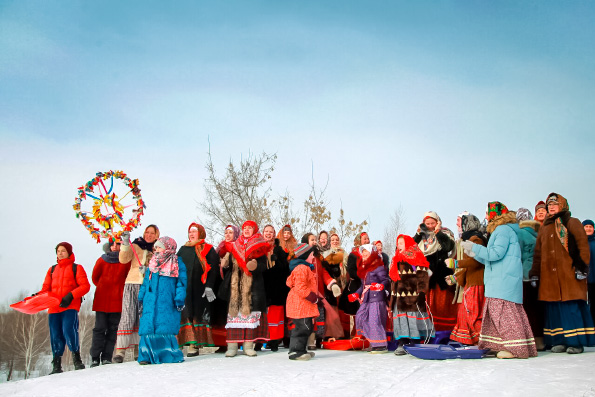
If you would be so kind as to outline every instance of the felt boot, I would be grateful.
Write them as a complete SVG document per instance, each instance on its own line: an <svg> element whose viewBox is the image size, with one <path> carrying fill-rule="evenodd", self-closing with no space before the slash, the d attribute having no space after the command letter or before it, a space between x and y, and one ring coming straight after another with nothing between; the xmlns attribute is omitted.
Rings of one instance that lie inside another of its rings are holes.
<svg viewBox="0 0 595 397"><path fill-rule="evenodd" d="M238 347L238 343L227 343L227 350L225 354L225 357L233 357L237 355Z"/></svg>
<svg viewBox="0 0 595 397"><path fill-rule="evenodd" d="M254 342L244 342L243 345L244 354L250 357L254 357L258 355L254 349Z"/></svg>

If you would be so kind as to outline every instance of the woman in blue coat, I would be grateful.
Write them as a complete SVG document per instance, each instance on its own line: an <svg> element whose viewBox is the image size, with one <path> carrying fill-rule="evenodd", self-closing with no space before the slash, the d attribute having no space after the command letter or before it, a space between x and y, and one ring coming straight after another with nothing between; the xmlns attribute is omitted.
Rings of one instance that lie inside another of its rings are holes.
<svg viewBox="0 0 595 397"><path fill-rule="evenodd" d="M514 212L509 212L505 205L499 202L489 202L487 213L488 224L487 230L490 235L487 247L467 241L461 243L466 254L485 265L484 278L486 302L484 306L482 327L478 347L482 349L490 349L497 352L497 358L525 358L537 356L535 343L527 317L522 305L523 301L522 291L523 269L520 244L515 229L510 225L518 223Z"/></svg>
<svg viewBox="0 0 595 397"><path fill-rule="evenodd" d="M162 237L154 245L154 254L145 273L144 280L139 292L139 302L142 306L142 315L140 321L139 333L140 337L138 361L140 365L179 362L184 361L182 352L179 348L176 336L179 332L181 316L185 301L187 277L186 268L181 259L176 255L177 247L176 241L169 237Z"/></svg>

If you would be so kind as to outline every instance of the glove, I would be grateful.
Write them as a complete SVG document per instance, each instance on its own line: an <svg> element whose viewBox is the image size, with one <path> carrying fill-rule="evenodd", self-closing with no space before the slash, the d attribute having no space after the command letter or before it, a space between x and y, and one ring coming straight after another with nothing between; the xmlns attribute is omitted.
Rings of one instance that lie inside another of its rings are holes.
<svg viewBox="0 0 595 397"><path fill-rule="evenodd" d="M71 292L70 292L65 296L63 297L60 304L59 305L60 307L65 308L69 306L72 302L74 298Z"/></svg>
<svg viewBox="0 0 595 397"><path fill-rule="evenodd" d="M248 261L246 265L248 269L248 270L252 271L256 270L257 266L257 264L256 260L252 259L253 260Z"/></svg>
<svg viewBox="0 0 595 397"><path fill-rule="evenodd" d="M359 298L359 294L355 293L351 293L353 294L348 295L348 301L350 302L354 302L358 300Z"/></svg>
<svg viewBox="0 0 595 397"><path fill-rule="evenodd" d="M450 286L455 285L456 283L456 277L454 275L450 275L445 277L446 283Z"/></svg>
<svg viewBox="0 0 595 397"><path fill-rule="evenodd" d="M317 303L318 299L318 297L314 292L310 292L308 296L305 299L312 303Z"/></svg>
<svg viewBox="0 0 595 397"><path fill-rule="evenodd" d="M531 286L535 288L537 288L538 284L538 282L539 278L536 276L532 276L530 279Z"/></svg>
<svg viewBox="0 0 595 397"><path fill-rule="evenodd" d="M182 312L184 310L185 306L186 305L181 305L183 306L176 306L176 308L178 312Z"/></svg>
<svg viewBox="0 0 595 397"><path fill-rule="evenodd" d="M470 257L474 257L476 255L475 254L472 249L475 244L470 241L462 241L460 244L463 249L465 254L466 254Z"/></svg>
<svg viewBox="0 0 595 397"><path fill-rule="evenodd" d="M130 246L130 233L129 231L125 231L121 234L120 239L121 237L121 244L125 246Z"/></svg>
<svg viewBox="0 0 595 397"><path fill-rule="evenodd" d="M204 292L202 296L207 298L208 302L211 302L215 300L216 298L216 296L212 289L208 287L206 287Z"/></svg>
<svg viewBox="0 0 595 397"><path fill-rule="evenodd" d="M447 259L444 260L444 261L447 267L447 268L454 269L457 267L457 262L455 259L449 258Z"/></svg>
<svg viewBox="0 0 595 397"><path fill-rule="evenodd" d="M339 297L341 294L341 288L336 284L334 284L331 286L331 290L334 297Z"/></svg>
<svg viewBox="0 0 595 397"><path fill-rule="evenodd" d="M587 273L582 272L579 270L575 270L575 278L578 280L583 280L587 278Z"/></svg>
<svg viewBox="0 0 595 397"><path fill-rule="evenodd" d="M372 283L370 289L373 291L382 291L384 289L384 285L379 283Z"/></svg>

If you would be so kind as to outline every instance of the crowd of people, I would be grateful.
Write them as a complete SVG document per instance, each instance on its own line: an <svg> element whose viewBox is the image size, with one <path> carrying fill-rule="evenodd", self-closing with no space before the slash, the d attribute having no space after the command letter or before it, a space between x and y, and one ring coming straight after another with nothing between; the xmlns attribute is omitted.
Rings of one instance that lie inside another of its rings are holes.
<svg viewBox="0 0 595 397"><path fill-rule="evenodd" d="M250 219L241 226L227 225L223 240L216 246L207 243L205 227L193 222L188 226L188 240L180 249L171 237L161 237L157 225L149 225L142 236L131 241L129 231L103 245L105 252L96 262L91 279L96 288L93 306L96 316L91 349L92 366L123 362L128 348L140 364L183 362L185 356L197 356L203 347L219 346L228 358L240 354L255 357L262 348L275 352L287 346L290 360L311 360L317 347L333 347L333 341L352 339L364 340L371 354L394 350L395 355L405 355L408 343L446 343L450 340L488 350L499 358L528 358L547 348L555 353L581 354L586 346L595 346L592 299L595 293L595 223L572 218L566 198L554 192L535 206L535 218L526 207L511 212L502 202L489 202L484 221L464 210L457 218L458 236L444 226L436 212L426 212L414 236L400 234L391 260L381 241L372 241L365 231L356 236L352 250L343 249L339 235L325 231L305 234L298 242L290 225L284 225L278 233L271 224L261 229ZM48 270L41 292L53 292L62 302L48 310L54 373L62 372L61 360L66 344L73 353L74 369L83 369L78 339L78 313L82 297L91 289L84 268L76 263L71 244L63 242L56 247L57 263Z"/></svg>

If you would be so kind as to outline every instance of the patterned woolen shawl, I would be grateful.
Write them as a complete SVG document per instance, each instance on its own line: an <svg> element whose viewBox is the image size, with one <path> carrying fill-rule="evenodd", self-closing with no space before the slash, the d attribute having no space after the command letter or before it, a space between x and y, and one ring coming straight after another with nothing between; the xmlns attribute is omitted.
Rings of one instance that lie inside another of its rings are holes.
<svg viewBox="0 0 595 397"><path fill-rule="evenodd" d="M397 239L397 246L399 238L403 238L405 242L405 248L402 252L396 249L395 255L392 260L392 265L389 274L390 278L394 281L400 280L398 265L399 262L405 262L415 267L429 267L428 261L411 236L400 234Z"/></svg>
<svg viewBox="0 0 595 397"><path fill-rule="evenodd" d="M178 257L176 253L177 249L177 243L171 238L166 236L159 239L165 247L165 251L154 253L149 263L149 269L151 273L156 273L162 276L171 277L178 277L179 271Z"/></svg>
<svg viewBox="0 0 595 397"><path fill-rule="evenodd" d="M260 233L256 233L249 238L245 238L242 234L235 242L226 242L225 245L228 251L232 253L238 264L238 265L246 275L251 276L251 272L246 268L246 263L251 260L267 254L271 247L271 246L263 237Z"/></svg>

